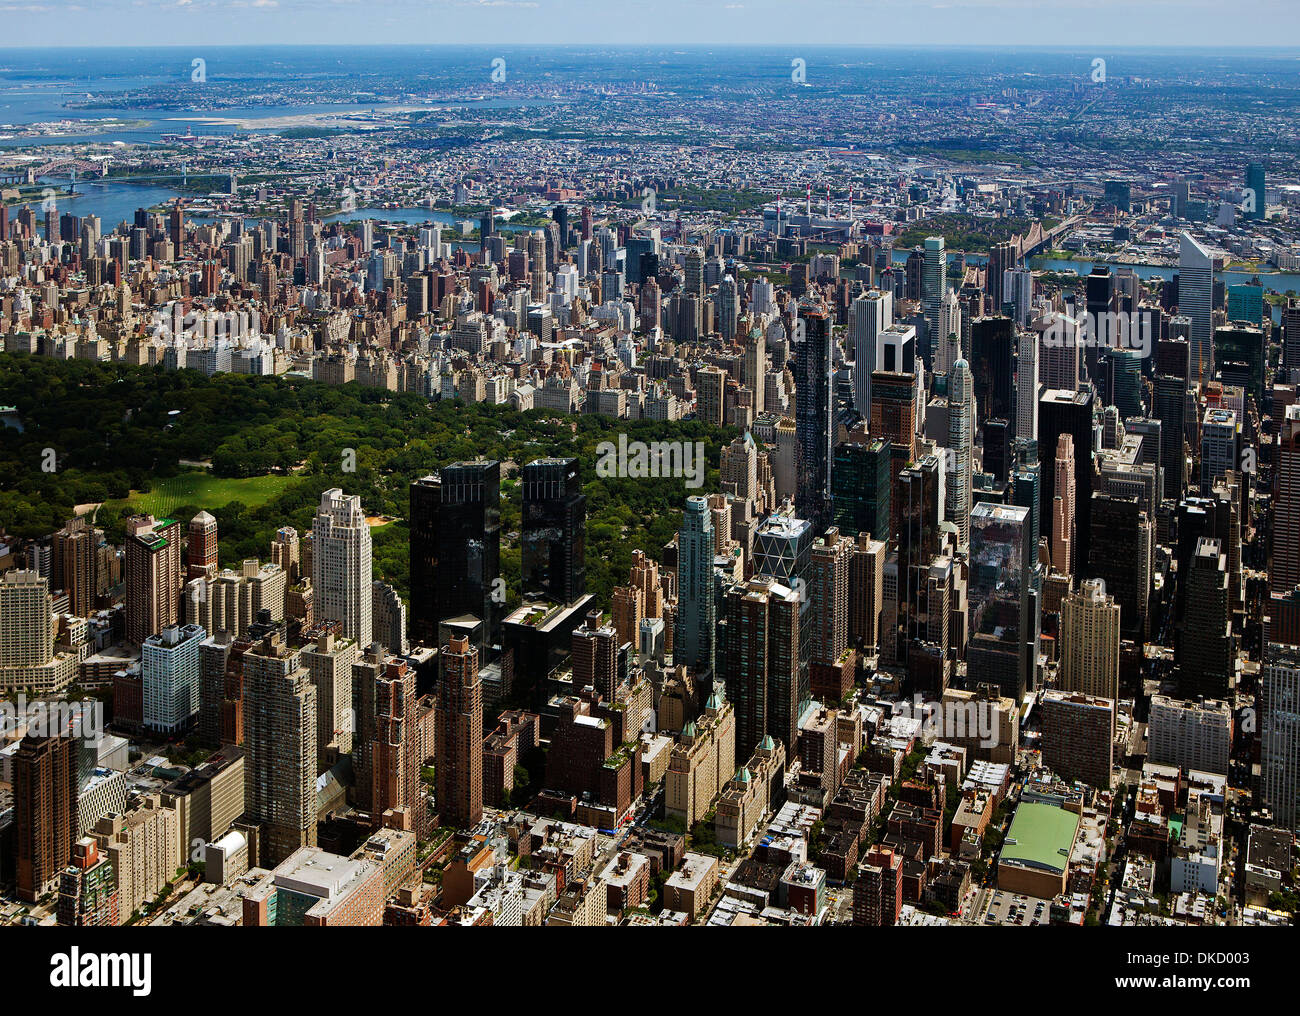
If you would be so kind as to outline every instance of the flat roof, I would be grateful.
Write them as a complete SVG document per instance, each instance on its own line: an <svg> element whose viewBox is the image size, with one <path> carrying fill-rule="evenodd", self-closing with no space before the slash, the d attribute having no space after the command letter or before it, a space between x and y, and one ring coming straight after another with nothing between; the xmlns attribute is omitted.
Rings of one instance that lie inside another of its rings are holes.
<svg viewBox="0 0 1300 1016"><path fill-rule="evenodd" d="M1043 803L1028 802L1020 804L1016 811L1001 853L1001 859L1047 870L1062 871L1066 869L1079 824L1079 816L1062 808Z"/></svg>

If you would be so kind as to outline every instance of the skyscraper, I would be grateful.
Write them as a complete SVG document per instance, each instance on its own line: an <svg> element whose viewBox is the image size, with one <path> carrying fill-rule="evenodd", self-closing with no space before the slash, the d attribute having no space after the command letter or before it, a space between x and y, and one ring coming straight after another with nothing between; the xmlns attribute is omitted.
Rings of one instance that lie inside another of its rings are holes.
<svg viewBox="0 0 1300 1016"><path fill-rule="evenodd" d="M1260 679L1260 795L1273 812L1273 824L1288 830L1294 829L1300 820L1300 647L1269 643L1266 648Z"/></svg>
<svg viewBox="0 0 1300 1016"><path fill-rule="evenodd" d="M572 603L586 591L585 535L586 497L581 490L577 458L552 458L537 460L524 466L522 473L521 583L524 594L543 596L561 604Z"/></svg>
<svg viewBox="0 0 1300 1016"><path fill-rule="evenodd" d="M1260 163L1251 163L1246 167L1245 180L1245 218L1252 220L1262 220L1267 217L1266 200L1266 177L1264 165Z"/></svg>
<svg viewBox="0 0 1300 1016"><path fill-rule="evenodd" d="M772 576L758 575L747 583L733 585L726 594L727 632L725 659L727 699L734 703L736 715L735 751L738 758L748 758L767 733L782 740L789 751L795 746L802 707L800 688L800 595Z"/></svg>
<svg viewBox="0 0 1300 1016"><path fill-rule="evenodd" d="M1038 334L1032 329L1017 327L1016 331L1018 352L1016 368L1016 423L1015 436L1021 439L1038 441L1038 404L1039 394L1038 371Z"/></svg>
<svg viewBox="0 0 1300 1016"><path fill-rule="evenodd" d="M1105 583L1097 578L1083 581L1079 590L1066 596L1061 604L1059 688L1067 692L1076 692L1116 700L1119 693L1119 657L1121 630L1121 609L1114 597L1107 594Z"/></svg>
<svg viewBox="0 0 1300 1016"><path fill-rule="evenodd" d="M1208 251L1189 234L1185 232L1180 235L1180 252L1178 285L1179 313L1188 317L1191 322L1191 377L1200 385L1214 378L1213 327L1213 261Z"/></svg>
<svg viewBox="0 0 1300 1016"><path fill-rule="evenodd" d="M170 735L185 730L199 711L200 645L207 637L207 631L195 624L188 624L182 627L173 626L147 638L142 646L141 673L143 692L144 723L149 729Z"/></svg>
<svg viewBox="0 0 1300 1016"><path fill-rule="evenodd" d="M832 445L835 434L833 415L834 407L831 391L832 341L829 317L823 309L808 309L803 312L804 339L797 344L795 356L797 463L796 512L811 523L816 533L822 533L830 523Z"/></svg>
<svg viewBox="0 0 1300 1016"><path fill-rule="evenodd" d="M1088 561L1090 533L1093 462L1092 449L1092 414L1094 398L1091 388L1083 391L1048 390L1041 396L1039 420L1040 447L1057 449L1061 434L1070 433L1073 443L1076 516L1074 559L1077 564ZM1043 475L1041 518L1052 518L1053 499L1056 493L1055 469Z"/></svg>
<svg viewBox="0 0 1300 1016"><path fill-rule="evenodd" d="M261 865L274 866L302 846L316 846L317 792L317 692L298 652L285 647L282 634L274 633L243 655L245 744L246 750L245 812L250 820L264 824L264 836L258 858Z"/></svg>
<svg viewBox="0 0 1300 1016"><path fill-rule="evenodd" d="M468 614L483 620L484 649L496 642L505 585L500 572L500 463L491 460L451 463L437 475L421 478L411 485L411 534L410 539L411 621L414 637L430 646L439 643L438 624Z"/></svg>
<svg viewBox="0 0 1300 1016"><path fill-rule="evenodd" d="M959 546L968 548L970 536L970 512L972 504L973 439L976 408L974 403L973 380L967 361L959 358L953 366L949 379L949 420L948 449L951 455L944 458L950 467L945 478L945 516L959 529Z"/></svg>
<svg viewBox="0 0 1300 1016"><path fill-rule="evenodd" d="M943 297L947 290L947 258L943 236L925 237L922 266L921 299L927 330L927 340L922 346L928 355L923 358L931 364L934 349L943 337L939 336L939 313Z"/></svg>
<svg viewBox="0 0 1300 1016"><path fill-rule="evenodd" d="M1269 571L1270 589L1275 594L1284 595L1300 584L1300 406L1294 405L1286 407L1278 438L1273 503L1272 553Z"/></svg>
<svg viewBox="0 0 1300 1016"><path fill-rule="evenodd" d="M1034 620L1030 615L1033 550L1030 546L1029 510L1019 506L1004 506L982 502L975 505L971 517L970 584L970 639L967 649L968 682L973 686L984 683L997 685L1002 694L1019 702L1032 686L1038 648Z"/></svg>
<svg viewBox="0 0 1300 1016"><path fill-rule="evenodd" d="M1178 685L1182 697L1224 698L1231 687L1235 657L1235 640L1232 633L1227 562L1218 539L1201 537L1197 542L1186 580L1187 587L1186 614L1175 657L1178 667Z"/></svg>
<svg viewBox="0 0 1300 1016"><path fill-rule="evenodd" d="M65 527L54 534L51 550L51 587L67 591L70 612L78 617L88 617L94 612L97 595L97 573L98 549L103 534L91 528L84 517L79 516L69 521Z"/></svg>
<svg viewBox="0 0 1300 1016"><path fill-rule="evenodd" d="M1075 470L1073 436L1063 432L1058 437L1053 470L1055 492L1052 503L1052 513L1049 524L1051 535L1051 561L1054 569L1064 575L1073 575L1076 522Z"/></svg>
<svg viewBox="0 0 1300 1016"><path fill-rule="evenodd" d="M35 903L71 858L78 835L78 789L77 740L66 736L26 736L20 743L13 756L14 835L16 892L20 900Z"/></svg>
<svg viewBox="0 0 1300 1016"><path fill-rule="evenodd" d="M482 691L478 649L465 638L454 636L441 650L436 722L435 753L436 806L442 824L465 829L474 825L482 818L483 798L482 776L483 758Z"/></svg>
<svg viewBox="0 0 1300 1016"><path fill-rule="evenodd" d="M208 574L210 568L218 567L218 526L215 518L206 511L201 511L189 522L186 549L186 582Z"/></svg>
<svg viewBox="0 0 1300 1016"><path fill-rule="evenodd" d="M892 293L878 290L870 290L859 295L850 305L849 316L849 331L854 352L854 398L856 411L866 420L871 419L871 375L878 367L876 360L877 340L880 333L892 324Z"/></svg>
<svg viewBox="0 0 1300 1016"><path fill-rule="evenodd" d="M133 516L126 521L125 574L127 588L126 603L126 634L129 641L140 645L149 636L176 624L179 618L182 573L181 566L181 529L178 521L170 519L155 520L151 515Z"/></svg>
<svg viewBox="0 0 1300 1016"><path fill-rule="evenodd" d="M832 476L833 490L833 523L842 532L855 536L861 533L871 534L875 539L884 539L890 535L891 513L891 447L889 442L868 433L866 426L860 425L850 430L845 440L836 445Z"/></svg>
<svg viewBox="0 0 1300 1016"><path fill-rule="evenodd" d="M714 673L716 613L713 569L714 551L714 535L712 517L706 497L695 495L686 498L678 549L678 615L675 631L674 663L693 667L698 677Z"/></svg>
<svg viewBox="0 0 1300 1016"><path fill-rule="evenodd" d="M369 646L372 639L373 597L372 582L372 544L370 530L358 495L345 495L338 487L323 492L313 528L312 573L316 618L342 621L344 635L355 640L361 646Z"/></svg>

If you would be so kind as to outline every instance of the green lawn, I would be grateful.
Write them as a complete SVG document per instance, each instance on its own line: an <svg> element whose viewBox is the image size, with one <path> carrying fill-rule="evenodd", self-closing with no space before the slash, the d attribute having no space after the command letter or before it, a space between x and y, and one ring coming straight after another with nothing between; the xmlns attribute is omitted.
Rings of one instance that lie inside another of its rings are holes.
<svg viewBox="0 0 1300 1016"><path fill-rule="evenodd" d="M250 507L260 506L276 496L295 477L282 475L269 475L245 478L222 478L200 471L192 471L162 480L149 492L133 491L126 502L136 509L159 518L170 517L176 509L184 505L196 505L205 509L220 508L231 502L238 501ZM117 501L106 504L105 508L117 508L125 502Z"/></svg>

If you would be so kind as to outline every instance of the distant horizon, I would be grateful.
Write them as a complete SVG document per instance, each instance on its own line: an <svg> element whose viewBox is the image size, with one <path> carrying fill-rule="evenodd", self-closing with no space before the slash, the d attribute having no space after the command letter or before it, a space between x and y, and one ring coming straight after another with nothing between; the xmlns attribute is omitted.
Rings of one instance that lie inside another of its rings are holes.
<svg viewBox="0 0 1300 1016"><path fill-rule="evenodd" d="M1137 6L1125 0L705 0L343 0L94 0L0 0L0 13L9 14L5 50L259 45L332 46L422 45L439 46L671 46L898 48L1115 48L1285 50L1300 47L1300 5L1290 0L1238 0L1228 12L1218 0L1152 0ZM1281 48L1258 40L1282 37L1297 41Z"/></svg>

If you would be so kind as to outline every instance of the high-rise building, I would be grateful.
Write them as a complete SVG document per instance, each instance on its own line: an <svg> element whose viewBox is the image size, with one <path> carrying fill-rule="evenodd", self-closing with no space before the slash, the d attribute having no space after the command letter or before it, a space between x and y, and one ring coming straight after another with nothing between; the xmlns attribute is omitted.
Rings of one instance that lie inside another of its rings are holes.
<svg viewBox="0 0 1300 1016"><path fill-rule="evenodd" d="M575 602L586 590L585 539L586 497L581 490L577 458L551 458L537 460L524 466L522 473L521 583L524 595L542 596L563 605Z"/></svg>
<svg viewBox="0 0 1300 1016"><path fill-rule="evenodd" d="M97 842L92 837L82 837L74 846L71 864L60 873L58 907L58 924L64 927L111 927L120 924L119 899L114 867L107 855L100 852Z"/></svg>
<svg viewBox="0 0 1300 1016"><path fill-rule="evenodd" d="M1277 439L1275 476L1273 492L1272 552L1269 570L1270 591L1284 595L1300 584L1300 405L1287 406Z"/></svg>
<svg viewBox="0 0 1300 1016"><path fill-rule="evenodd" d="M1016 438L1037 441L1038 437L1039 368L1038 361L1039 336L1033 329L1018 327L1016 331L1017 340L1016 389Z"/></svg>
<svg viewBox="0 0 1300 1016"><path fill-rule="evenodd" d="M835 437L834 408L831 387L832 361L832 339L829 315L822 309L805 309L801 321L804 337L797 345L795 356L797 463L796 512L811 523L815 532L819 534L829 526L831 515L831 479L832 445Z"/></svg>
<svg viewBox="0 0 1300 1016"><path fill-rule="evenodd" d="M833 473L832 521L837 529L852 536L865 533L882 540L890 535L891 513L891 446L889 442L868 433L864 424L849 431L845 440L836 445Z"/></svg>
<svg viewBox="0 0 1300 1016"><path fill-rule="evenodd" d="M575 689L594 688L606 702L614 702L620 681L619 674L619 654L620 640L616 629L603 623L603 614L598 608L588 612L583 625L573 631L571 639L571 657Z"/></svg>
<svg viewBox="0 0 1300 1016"><path fill-rule="evenodd" d="M246 751L245 812L249 819L264 826L258 861L264 865L276 865L302 846L316 846L317 814L317 692L308 669L301 664L300 653L286 647L281 633L275 632L243 654L245 747Z"/></svg>
<svg viewBox="0 0 1300 1016"><path fill-rule="evenodd" d="M1148 727L1148 761L1162 765L1175 765L1186 771L1195 771L1227 775L1229 771L1233 728L1233 711L1226 701L1207 699L1185 700L1154 694L1151 699Z"/></svg>
<svg viewBox="0 0 1300 1016"><path fill-rule="evenodd" d="M345 495L341 489L332 488L323 492L313 527L312 561L315 616L317 620L330 619L342 622L344 635L357 641L359 645L369 646L373 635L372 544L370 531L359 495Z"/></svg>
<svg viewBox="0 0 1300 1016"><path fill-rule="evenodd" d="M1116 700L1119 693L1119 660L1121 629L1121 609L1114 597L1107 595L1104 581L1090 578L1082 583L1079 590L1066 596L1061 602L1059 687L1065 692L1075 692Z"/></svg>
<svg viewBox="0 0 1300 1016"><path fill-rule="evenodd" d="M1156 538L1153 521L1148 514L1140 497L1098 492L1092 495L1089 515L1091 531L1085 572L1081 563L1081 574L1104 581L1106 588L1120 606L1124 634L1140 645L1146 641Z"/></svg>
<svg viewBox="0 0 1300 1016"><path fill-rule="evenodd" d="M945 480L945 515L958 529L960 547L968 547L970 538L970 513L972 504L973 448L976 411L973 388L973 380L967 361L959 358L953 366L949 379L949 423L947 447L951 454L945 457L945 463L949 466Z"/></svg>
<svg viewBox="0 0 1300 1016"><path fill-rule="evenodd" d="M1273 824L1288 830L1294 830L1300 821L1300 646L1269 643L1266 647L1260 675L1260 790L1262 799L1273 812Z"/></svg>
<svg viewBox="0 0 1300 1016"><path fill-rule="evenodd" d="M1180 253L1178 287L1179 313L1188 317L1191 322L1190 346L1192 379L1199 385L1212 380L1214 376L1213 329L1213 291L1214 283L1213 260L1209 252L1189 234L1185 232L1180 235Z"/></svg>
<svg viewBox="0 0 1300 1016"><path fill-rule="evenodd" d="M408 828L424 839L429 833L428 813L420 785L420 770L424 761L417 712L416 677L414 669L405 659L381 651L380 647L373 645L353 668L354 696L359 704L357 737L353 750L358 804L369 812L372 826L387 824L386 813L405 814L405 820L397 820L397 828Z"/></svg>
<svg viewBox="0 0 1300 1016"><path fill-rule="evenodd" d="M186 581L208 576L210 570L218 567L218 526L215 518L206 511L202 511L189 522L186 549Z"/></svg>
<svg viewBox="0 0 1300 1016"><path fill-rule="evenodd" d="M715 637L716 621L715 582L713 573L714 545L713 521L707 498L695 495L686 498L678 545L678 614L675 632L674 662L693 668L698 679L707 674L715 674Z"/></svg>
<svg viewBox="0 0 1300 1016"><path fill-rule="evenodd" d="M66 736L26 736L20 743L12 758L14 814L15 886L17 898L29 902L36 902L71 858L78 835L78 773L77 740Z"/></svg>
<svg viewBox="0 0 1300 1016"><path fill-rule="evenodd" d="M1004 287L1005 273L1013 269L1019 258L1019 249L1017 244L1011 241L1005 241L994 244L990 249L986 270L986 288L989 299L989 304L994 314L1005 314L1005 305L1011 301Z"/></svg>
<svg viewBox="0 0 1300 1016"><path fill-rule="evenodd" d="M1266 178L1265 167L1260 163L1251 163L1246 167L1245 178L1245 218L1252 220L1262 220L1267 218L1266 197Z"/></svg>
<svg viewBox="0 0 1300 1016"><path fill-rule="evenodd" d="M1033 616L1032 573L1035 558L1030 540L1029 510L1019 506L1007 506L980 502L972 509L970 563L970 638L967 649L967 672L970 685L995 684L1002 694L1019 702L1033 685L1038 649L1036 617Z"/></svg>
<svg viewBox="0 0 1300 1016"><path fill-rule="evenodd" d="M505 591L500 569L500 465L497 461L453 462L438 475L421 478L411 485L410 579L412 632L417 640L433 646L439 642L438 624L467 615L483 620L483 648L496 644Z"/></svg>
<svg viewBox="0 0 1300 1016"><path fill-rule="evenodd" d="M812 600L813 616L812 641L809 654L812 661L833 664L839 661L849 645L848 632L850 565L854 550L854 542L849 536L843 536L833 526L812 546L810 563L809 592Z"/></svg>
<svg viewBox="0 0 1300 1016"><path fill-rule="evenodd" d="M922 266L921 299L927 331L927 340L922 347L929 355L925 357L927 363L932 362L933 352L941 338L939 334L939 313L943 298L947 290L947 258L943 236L925 237Z"/></svg>
<svg viewBox="0 0 1300 1016"><path fill-rule="evenodd" d="M1082 391L1050 390L1044 392L1040 400L1039 426L1040 448L1057 449L1061 434L1070 434L1073 442L1076 516L1074 558L1076 565L1088 561L1089 543L1091 536L1091 504L1093 464L1093 431L1092 422L1094 395L1089 389ZM1055 469L1046 471L1042 478L1041 518L1050 519L1056 490Z"/></svg>
<svg viewBox="0 0 1300 1016"><path fill-rule="evenodd" d="M1160 339L1156 344L1153 413L1161 422L1161 444L1160 457L1164 472L1163 498L1176 500L1183 496L1185 477L1185 419L1188 397L1188 380L1191 376L1190 343L1183 338ZM1176 317L1171 323L1171 333L1176 326L1190 334L1190 320Z"/></svg>
<svg viewBox="0 0 1300 1016"><path fill-rule="evenodd" d="M1114 719L1115 703L1113 699L1076 692L1050 690L1045 693L1042 703L1042 746L1043 762L1053 773L1068 781L1078 780L1105 790L1110 790L1112 776Z"/></svg>
<svg viewBox="0 0 1300 1016"><path fill-rule="evenodd" d="M126 633L128 641L141 645L147 637L178 623L182 581L181 554L181 528L178 521L170 519L155 520L151 515L133 516L127 520L124 564L126 585Z"/></svg>
<svg viewBox="0 0 1300 1016"><path fill-rule="evenodd" d="M871 419L871 375L878 367L876 359L878 335L892 324L892 293L878 290L870 290L859 295L850 305L849 316L849 331L854 353L854 401L857 412L866 420Z"/></svg>
<svg viewBox="0 0 1300 1016"><path fill-rule="evenodd" d="M1074 483L1075 472L1073 438L1068 432L1058 435L1053 471L1055 489L1049 526L1051 537L1051 561L1054 569L1064 575L1074 575L1074 566L1076 499Z"/></svg>
<svg viewBox="0 0 1300 1016"><path fill-rule="evenodd" d="M771 576L759 575L747 583L733 585L726 596L727 637L725 647L725 670L728 701L734 704L736 718L735 749L737 757L748 758L768 733L779 739L792 751L796 741L801 710L800 675L800 597L794 590Z"/></svg>
<svg viewBox="0 0 1300 1016"><path fill-rule="evenodd" d="M1226 473L1236 471L1239 465L1238 452L1238 426L1237 415L1234 410L1221 408L1208 408L1201 426L1201 452L1200 493L1207 497L1217 482L1221 481Z"/></svg>
<svg viewBox="0 0 1300 1016"><path fill-rule="evenodd" d="M436 723L435 754L436 806L441 824L464 828L475 826L482 817L483 799L482 767L483 761L482 687L480 675L478 649L465 638L454 636L441 650Z"/></svg>
<svg viewBox="0 0 1300 1016"><path fill-rule="evenodd" d="M1178 686L1183 697L1225 698L1232 687L1235 661L1235 640L1232 633L1226 556L1218 539L1200 537L1188 568L1185 619L1175 656L1178 667Z"/></svg>
<svg viewBox="0 0 1300 1016"><path fill-rule="evenodd" d="M52 588L65 590L68 597L69 612L78 617L89 617L95 610L97 598L97 573L98 551L103 533L90 527L85 518L78 516L68 522L66 526L55 533L52 540L50 581Z"/></svg>
<svg viewBox="0 0 1300 1016"><path fill-rule="evenodd" d="M149 636L142 645L141 672L143 696L144 724L151 730L170 735L186 730L200 711L200 646L209 634L196 624L168 627L156 635Z"/></svg>
<svg viewBox="0 0 1300 1016"><path fill-rule="evenodd" d="M991 419L1016 420L1015 389L1016 370L1015 363L1016 340L1013 322L1006 317L984 317L973 320L971 330L971 356L969 362L973 380L973 389L980 422Z"/></svg>

